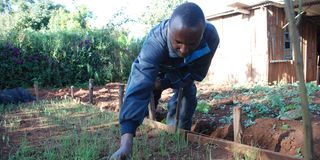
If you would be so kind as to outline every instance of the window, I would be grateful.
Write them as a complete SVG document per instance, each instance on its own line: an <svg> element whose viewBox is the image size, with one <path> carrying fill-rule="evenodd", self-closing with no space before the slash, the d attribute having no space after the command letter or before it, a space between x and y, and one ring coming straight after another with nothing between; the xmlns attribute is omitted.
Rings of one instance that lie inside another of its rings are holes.
<svg viewBox="0 0 320 160"><path fill-rule="evenodd" d="M282 49L284 49L283 60L292 60L292 46L290 40L289 32L287 26L284 30L284 42L283 40L284 44L283 43L284 48Z"/></svg>

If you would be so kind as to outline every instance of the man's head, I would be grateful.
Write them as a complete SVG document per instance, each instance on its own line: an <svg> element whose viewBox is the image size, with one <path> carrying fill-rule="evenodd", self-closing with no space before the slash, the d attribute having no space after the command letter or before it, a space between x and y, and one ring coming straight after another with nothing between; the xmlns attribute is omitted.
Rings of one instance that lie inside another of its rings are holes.
<svg viewBox="0 0 320 160"><path fill-rule="evenodd" d="M198 47L200 43L206 26L204 14L199 6L193 3L184 3L176 8L173 13L170 20L169 25L169 34L171 42L171 43L173 47L179 55L181 57L185 57L189 55Z"/></svg>

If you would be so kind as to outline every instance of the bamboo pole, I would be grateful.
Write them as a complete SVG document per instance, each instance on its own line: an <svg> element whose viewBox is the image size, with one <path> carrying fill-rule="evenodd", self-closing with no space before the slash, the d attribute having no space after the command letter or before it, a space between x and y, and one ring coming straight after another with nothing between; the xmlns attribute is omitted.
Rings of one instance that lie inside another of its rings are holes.
<svg viewBox="0 0 320 160"><path fill-rule="evenodd" d="M285 0L285 10L287 19L289 22L289 33L291 42L293 47L294 55L294 61L296 69L296 73L299 83L300 96L301 100L301 105L303 113L302 118L303 116L304 134L304 158L305 160L309 160L313 159L313 154L312 129L308 104L307 91L305 84L303 68L301 52L300 47L300 43L298 31L295 21L294 16L294 11L293 7L292 0ZM300 0L299 2L300 8L300 12L301 10L302 1Z"/></svg>

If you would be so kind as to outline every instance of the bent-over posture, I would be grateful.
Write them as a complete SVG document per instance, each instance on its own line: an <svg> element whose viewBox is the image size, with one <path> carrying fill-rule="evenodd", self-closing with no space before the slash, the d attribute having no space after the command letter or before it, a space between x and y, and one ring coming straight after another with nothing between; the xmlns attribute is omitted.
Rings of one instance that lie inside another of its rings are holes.
<svg viewBox="0 0 320 160"><path fill-rule="evenodd" d="M174 95L171 98L168 104L167 125L175 125L175 117L178 89L183 87L183 95L181 103L179 123L179 128L190 130L192 123L192 118L197 105L196 92L196 87L193 81L202 81L205 77L207 73L213 56L219 43L219 38L215 27L211 24L206 22L204 15L200 7L193 3L184 3L177 7L169 20L165 20L151 30L148 35L138 56L133 63L131 73L127 84L126 93L120 113L119 119L121 127L121 142L120 147L111 157L111 159L124 159L130 155L132 150L132 141L137 128L142 122L148 111L148 104L153 91L156 105L161 95L161 92L168 88L173 88Z"/></svg>

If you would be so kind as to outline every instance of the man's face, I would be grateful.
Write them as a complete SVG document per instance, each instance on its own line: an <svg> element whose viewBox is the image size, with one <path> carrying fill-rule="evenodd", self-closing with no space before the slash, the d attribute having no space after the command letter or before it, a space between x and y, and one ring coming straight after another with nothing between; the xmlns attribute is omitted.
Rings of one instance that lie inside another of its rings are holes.
<svg viewBox="0 0 320 160"><path fill-rule="evenodd" d="M182 27L178 29L174 28L175 29L169 29L169 34L171 42L171 43L173 47L179 55L179 57L183 57L183 58L189 55L194 51L196 50L200 43L202 38L203 32L202 26L201 25L197 25L199 26L191 28L183 27Z"/></svg>

